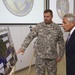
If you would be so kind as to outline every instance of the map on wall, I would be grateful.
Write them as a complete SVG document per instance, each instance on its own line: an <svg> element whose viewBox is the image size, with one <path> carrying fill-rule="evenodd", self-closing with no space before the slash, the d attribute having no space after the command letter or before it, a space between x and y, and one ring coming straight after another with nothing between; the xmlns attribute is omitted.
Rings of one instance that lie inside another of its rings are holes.
<svg viewBox="0 0 75 75"><path fill-rule="evenodd" d="M15 50L13 44L10 34L9 29L6 27L0 27L0 75L8 75L11 71L15 65L17 61L17 58Z"/></svg>
<svg viewBox="0 0 75 75"><path fill-rule="evenodd" d="M3 0L3 2L8 10L13 14L17 16L24 16L28 14L31 10L33 6L34 0Z"/></svg>
<svg viewBox="0 0 75 75"><path fill-rule="evenodd" d="M59 17L62 19L62 18L65 14L69 12L69 1L67 0L57 0L56 5L56 9Z"/></svg>

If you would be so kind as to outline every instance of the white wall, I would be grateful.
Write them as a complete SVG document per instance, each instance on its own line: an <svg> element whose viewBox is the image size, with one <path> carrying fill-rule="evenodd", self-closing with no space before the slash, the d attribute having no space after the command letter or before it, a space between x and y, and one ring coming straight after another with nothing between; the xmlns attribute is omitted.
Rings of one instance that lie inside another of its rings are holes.
<svg viewBox="0 0 75 75"><path fill-rule="evenodd" d="M30 28L29 27L31 26L27 25L29 26L25 25L23 26L9 26L10 31L13 43L14 43L14 46L16 51L20 49L19 48L21 47L21 45L25 38L28 34L30 32ZM34 39L28 47L25 52L23 56L21 53L17 55L18 59L18 61L16 65L16 71L24 68L29 66L30 64L33 53L34 49L33 51L33 43L35 39ZM35 59L34 57L32 64L36 63L35 62Z"/></svg>
<svg viewBox="0 0 75 75"><path fill-rule="evenodd" d="M62 19L60 19L57 12L56 5L57 0L49 0L49 7L53 12L54 17L53 15L53 21L60 24L61 22L62 24ZM73 9L74 4L74 0L68 0L69 2L69 13L73 13L74 9L73 11L74 7ZM64 6L61 8L64 9L64 7L66 8L68 6ZM60 1L62 0L58 0Z"/></svg>

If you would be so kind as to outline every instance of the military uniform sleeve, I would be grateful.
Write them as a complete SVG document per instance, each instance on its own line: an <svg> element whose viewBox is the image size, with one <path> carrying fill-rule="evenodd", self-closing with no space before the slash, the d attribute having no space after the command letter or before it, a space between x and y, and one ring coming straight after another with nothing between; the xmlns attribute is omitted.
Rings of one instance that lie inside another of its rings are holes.
<svg viewBox="0 0 75 75"><path fill-rule="evenodd" d="M31 29L33 30L31 31L30 32L27 36L23 42L21 46L22 49L26 50L26 49L34 38L37 36L37 26Z"/></svg>
<svg viewBox="0 0 75 75"><path fill-rule="evenodd" d="M59 28L59 37L58 42L59 52L58 57L62 58L64 54L65 48L65 44L62 31L61 32L61 28Z"/></svg>

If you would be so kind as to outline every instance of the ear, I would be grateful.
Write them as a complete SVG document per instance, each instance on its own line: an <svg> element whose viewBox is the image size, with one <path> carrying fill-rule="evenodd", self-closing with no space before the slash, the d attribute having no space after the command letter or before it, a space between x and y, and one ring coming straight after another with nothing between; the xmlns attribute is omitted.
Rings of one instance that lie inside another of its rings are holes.
<svg viewBox="0 0 75 75"><path fill-rule="evenodd" d="M53 14L52 17L53 19Z"/></svg>
<svg viewBox="0 0 75 75"><path fill-rule="evenodd" d="M74 22L74 27L75 25L75 20Z"/></svg>
<svg viewBox="0 0 75 75"><path fill-rule="evenodd" d="M74 26L75 26L75 22L71 22L71 25Z"/></svg>

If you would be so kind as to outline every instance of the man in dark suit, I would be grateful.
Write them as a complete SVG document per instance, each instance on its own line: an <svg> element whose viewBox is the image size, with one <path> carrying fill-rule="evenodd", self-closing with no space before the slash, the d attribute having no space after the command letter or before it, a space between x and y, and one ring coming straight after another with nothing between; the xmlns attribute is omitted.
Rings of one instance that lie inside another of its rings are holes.
<svg viewBox="0 0 75 75"><path fill-rule="evenodd" d="M67 32L69 32L70 36L69 35L66 41L66 72L67 74L65 75L75 75L75 15L70 13L65 15L64 16L62 20L63 24L62 23L63 29Z"/></svg>

